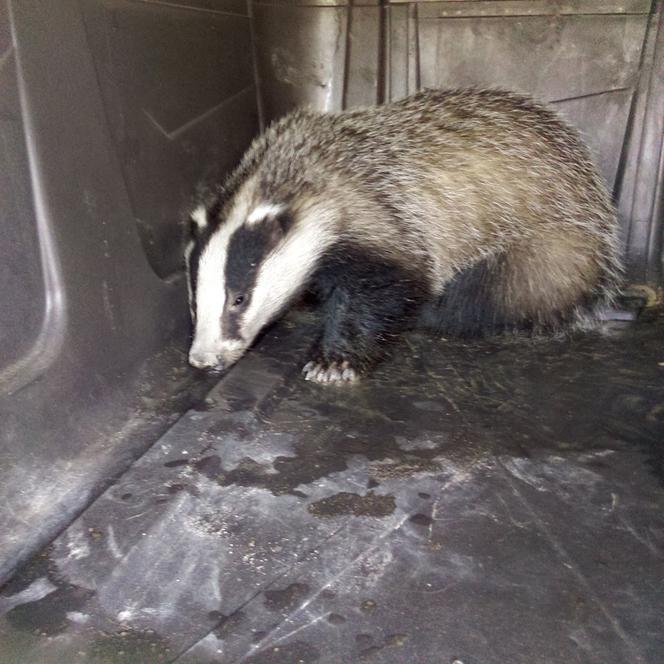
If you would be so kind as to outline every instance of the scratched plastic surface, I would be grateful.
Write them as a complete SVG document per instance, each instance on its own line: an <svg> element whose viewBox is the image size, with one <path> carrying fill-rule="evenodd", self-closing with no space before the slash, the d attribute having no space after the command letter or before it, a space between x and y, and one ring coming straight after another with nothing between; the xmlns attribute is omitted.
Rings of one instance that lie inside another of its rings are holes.
<svg viewBox="0 0 664 664"><path fill-rule="evenodd" d="M297 375L311 336L310 322L289 322L274 330L212 390L201 407L186 414L122 477L0 592L0 662L260 663L277 664L358 662L468 664L541 663L658 664L664 651L664 594L661 589L664 542L664 350L664 317L653 314L636 324L615 324L610 332L561 341L496 340L468 343L412 334L394 349L394 358L358 386L340 389L308 384Z"/></svg>

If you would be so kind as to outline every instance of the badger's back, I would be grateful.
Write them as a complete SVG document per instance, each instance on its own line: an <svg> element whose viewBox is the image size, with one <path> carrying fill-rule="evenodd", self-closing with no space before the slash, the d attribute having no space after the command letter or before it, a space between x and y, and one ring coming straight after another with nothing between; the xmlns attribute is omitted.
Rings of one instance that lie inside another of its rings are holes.
<svg viewBox="0 0 664 664"><path fill-rule="evenodd" d="M620 272L615 214L603 184L580 137L552 111L521 95L491 90L425 91L389 105L337 114L295 113L272 126L252 147L227 188L228 196L250 175L266 199L288 202L296 211L301 200L315 199L331 210L323 222L312 217L306 223L331 223L340 238L420 269L437 300L437 321L445 328L458 332L517 325L553 326L572 319L599 301L609 301Z"/></svg>

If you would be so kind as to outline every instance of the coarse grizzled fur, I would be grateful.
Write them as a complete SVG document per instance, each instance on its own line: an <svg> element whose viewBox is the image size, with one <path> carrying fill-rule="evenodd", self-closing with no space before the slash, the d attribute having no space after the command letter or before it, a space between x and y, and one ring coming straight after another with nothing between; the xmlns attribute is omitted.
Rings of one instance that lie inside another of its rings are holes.
<svg viewBox="0 0 664 664"><path fill-rule="evenodd" d="M557 330L593 315L598 306L610 304L621 273L615 212L606 190L579 135L551 110L522 95L494 90L427 90L388 105L334 114L299 110L278 121L256 140L214 201L192 213L194 233L187 250L192 314L196 326L189 360L196 366L217 369L229 366L243 354L263 327L282 313L305 288L317 292L324 311L321 337L305 370L306 378L323 382L351 380L378 358L385 341L411 325L426 324L447 333L465 335L516 329Z"/></svg>

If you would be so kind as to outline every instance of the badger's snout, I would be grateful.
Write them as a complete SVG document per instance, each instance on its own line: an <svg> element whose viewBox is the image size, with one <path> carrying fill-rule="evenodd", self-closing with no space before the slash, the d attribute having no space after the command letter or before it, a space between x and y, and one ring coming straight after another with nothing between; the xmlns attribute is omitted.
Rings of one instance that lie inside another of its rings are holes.
<svg viewBox="0 0 664 664"><path fill-rule="evenodd" d="M228 369L239 360L245 350L245 346L242 342L226 340L220 346L214 345L212 349L208 346L202 346L194 342L191 347L188 358L190 364L196 368L216 372L221 372Z"/></svg>
<svg viewBox="0 0 664 664"><path fill-rule="evenodd" d="M225 367L222 357L219 353L212 352L191 350L189 354L189 363L194 367L200 369L208 369L223 370Z"/></svg>

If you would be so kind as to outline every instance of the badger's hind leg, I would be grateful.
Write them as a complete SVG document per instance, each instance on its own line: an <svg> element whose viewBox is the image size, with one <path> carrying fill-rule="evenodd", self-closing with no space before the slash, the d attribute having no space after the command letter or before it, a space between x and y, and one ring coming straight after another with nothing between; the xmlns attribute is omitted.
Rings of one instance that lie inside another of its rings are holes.
<svg viewBox="0 0 664 664"><path fill-rule="evenodd" d="M422 300L423 294L418 282L393 265L373 264L365 258L363 263L347 262L331 275L323 276L324 282L334 277L334 281L326 288L323 303L323 328L321 336L314 348L310 360L303 368L304 377L308 380L323 383L346 383L355 381L385 353L387 344L403 330L414 325L414 315Z"/></svg>
<svg viewBox="0 0 664 664"><path fill-rule="evenodd" d="M504 254L487 257L459 274L447 284L442 295L435 304L426 307L420 320L421 324L451 335L474 336L504 332L527 331L536 333L562 330L575 323L583 312L591 312L595 302L602 293L610 276L603 271L596 253L588 249L589 238L568 233L566 237L542 238L536 243L532 242L526 247L514 247Z"/></svg>
<svg viewBox="0 0 664 664"><path fill-rule="evenodd" d="M419 321L422 327L429 328L444 334L455 336L478 336L503 330L508 326L509 322L496 296L502 276L504 258L491 256L458 273L454 278L445 285L445 290L441 296L423 307Z"/></svg>

